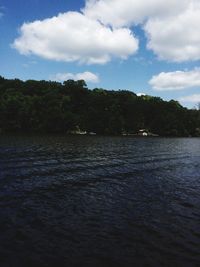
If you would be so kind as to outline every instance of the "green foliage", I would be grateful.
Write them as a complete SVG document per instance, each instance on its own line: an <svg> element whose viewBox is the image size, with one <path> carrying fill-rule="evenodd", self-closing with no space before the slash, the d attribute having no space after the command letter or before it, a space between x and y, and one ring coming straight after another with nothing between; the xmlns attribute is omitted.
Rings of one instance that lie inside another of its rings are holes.
<svg viewBox="0 0 200 267"><path fill-rule="evenodd" d="M6 79L0 76L0 132L44 132L66 133L79 128L83 131L92 132L99 134L109 134L136 133L139 129L144 128L161 136L200 136L200 110L190 110L183 107L176 101L172 100L167 102L158 97L144 96L138 97L133 92L125 91L109 91L99 88L90 91L83 80L77 81L70 80L66 81L62 84L57 82L28 80L24 82L17 79L13 80Z"/></svg>

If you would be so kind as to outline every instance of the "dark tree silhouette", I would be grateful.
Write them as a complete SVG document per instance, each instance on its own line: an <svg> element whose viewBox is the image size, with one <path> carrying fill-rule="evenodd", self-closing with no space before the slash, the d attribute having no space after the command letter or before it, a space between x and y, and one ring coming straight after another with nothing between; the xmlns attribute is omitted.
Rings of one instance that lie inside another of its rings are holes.
<svg viewBox="0 0 200 267"><path fill-rule="evenodd" d="M172 100L168 102L158 97L144 96L139 97L132 92L126 91L110 91L99 88L89 90L84 80L77 81L69 80L62 83L47 81L39 81L29 80L24 82L17 79L12 80L6 79L0 76L0 132L13 132L66 133L73 131L78 128L83 131L92 132L99 134L109 134L136 133L139 129L144 128L161 136L200 136L200 110L195 109L191 110L183 107L176 101Z"/></svg>

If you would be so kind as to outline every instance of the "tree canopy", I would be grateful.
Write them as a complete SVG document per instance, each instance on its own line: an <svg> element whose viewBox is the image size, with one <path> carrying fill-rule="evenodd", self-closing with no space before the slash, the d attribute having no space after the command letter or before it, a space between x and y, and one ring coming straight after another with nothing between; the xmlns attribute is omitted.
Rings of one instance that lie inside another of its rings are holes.
<svg viewBox="0 0 200 267"><path fill-rule="evenodd" d="M96 88L92 90L88 89L85 81L81 80L78 81L70 80L61 83L49 81L33 81L35 80L22 81L18 79L6 79L0 76L0 128L1 132L67 133L79 127L82 131L93 132L100 134L109 134L136 133L139 129L144 128L161 136L200 136L200 111L183 107L176 101L172 100L168 102L158 97L144 96L138 96L134 93L126 90L112 91Z"/></svg>

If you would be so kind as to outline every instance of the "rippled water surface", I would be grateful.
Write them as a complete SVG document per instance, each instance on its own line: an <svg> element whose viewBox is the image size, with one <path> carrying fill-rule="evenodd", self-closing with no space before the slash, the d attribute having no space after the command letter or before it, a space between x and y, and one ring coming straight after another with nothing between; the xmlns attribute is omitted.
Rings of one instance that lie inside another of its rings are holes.
<svg viewBox="0 0 200 267"><path fill-rule="evenodd" d="M61 267L65 266L96 267L112 266L129 267L151 266L182 267L200 267L200 139L184 139L108 137L75 137L53 136L31 137L8 137L0 137L0 267L42 266Z"/></svg>

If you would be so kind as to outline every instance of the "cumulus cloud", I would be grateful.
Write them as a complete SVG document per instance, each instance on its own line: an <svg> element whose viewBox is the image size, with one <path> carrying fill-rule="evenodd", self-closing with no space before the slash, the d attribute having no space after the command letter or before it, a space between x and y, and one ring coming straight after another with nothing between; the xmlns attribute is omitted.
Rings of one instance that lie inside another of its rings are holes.
<svg viewBox="0 0 200 267"><path fill-rule="evenodd" d="M100 20L103 23L111 25L114 27L129 26L133 26L140 23L145 32L147 37L147 48L153 51L157 55L159 59L175 62L182 62L192 60L192 61L200 59L200 27L199 29L200 21L200 4L199 0L147 0L122 0L87 0L86 5L83 11L85 15L91 18Z"/></svg>
<svg viewBox="0 0 200 267"><path fill-rule="evenodd" d="M53 80L55 80L61 82L72 79L73 80L85 80L87 82L94 83L98 83L100 80L98 76L98 75L95 74L91 72L86 71L86 72L74 74L72 73L58 73L50 78Z"/></svg>
<svg viewBox="0 0 200 267"><path fill-rule="evenodd" d="M35 21L31 23L24 23L20 29L20 36L14 42L13 46L22 54L34 54L47 59L70 62L77 62L91 64L103 64L108 62L113 58L117 58L126 59L138 50L139 41L133 34L134 28L137 24L144 30L147 37L147 48L155 53L159 59L174 62L179 62L200 60L200 0L194 0L122 0L85 0L85 7L79 12L66 12L54 17L39 21Z"/></svg>
<svg viewBox="0 0 200 267"><path fill-rule="evenodd" d="M200 103L200 94L194 94L192 95L186 96L179 98L179 101L185 103Z"/></svg>
<svg viewBox="0 0 200 267"><path fill-rule="evenodd" d="M165 60L175 62L180 62L192 60L199 60L200 58L200 20L200 4L195 1L191 1L186 10L180 14L163 18L150 18L144 27L148 38L148 48L154 51L154 52L161 60Z"/></svg>
<svg viewBox="0 0 200 267"><path fill-rule="evenodd" d="M161 72L160 74L153 76L149 83L155 90L160 91L179 90L185 89L188 88L196 87L200 86L200 68L197 68L191 71L185 71L165 72Z"/></svg>
<svg viewBox="0 0 200 267"><path fill-rule="evenodd" d="M40 20L29 23L24 23L20 29L20 36L14 41L13 45L21 54L25 55L34 54L43 58L52 60L70 62L77 62L91 64L103 64L109 62L114 57L125 59L136 52L138 48L138 41L129 29L125 28L116 29L112 29L101 24L100 22L87 17L79 12L68 12L60 14L57 16L40 21Z"/></svg>
<svg viewBox="0 0 200 267"><path fill-rule="evenodd" d="M161 17L171 15L175 15L185 9L187 4L188 0L154 0L123 0L87 0L86 5L83 11L85 15L94 19L97 19L106 24L109 24L115 27L118 27L141 23L150 17Z"/></svg>

